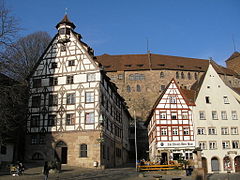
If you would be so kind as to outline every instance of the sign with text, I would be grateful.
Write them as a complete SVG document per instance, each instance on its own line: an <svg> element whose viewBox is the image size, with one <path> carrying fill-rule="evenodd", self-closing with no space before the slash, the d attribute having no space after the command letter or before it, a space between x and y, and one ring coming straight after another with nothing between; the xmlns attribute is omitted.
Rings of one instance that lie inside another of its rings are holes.
<svg viewBox="0 0 240 180"><path fill-rule="evenodd" d="M193 141L174 141L170 142L158 142L158 144L157 144L159 148L164 147L190 147L195 146L195 142Z"/></svg>

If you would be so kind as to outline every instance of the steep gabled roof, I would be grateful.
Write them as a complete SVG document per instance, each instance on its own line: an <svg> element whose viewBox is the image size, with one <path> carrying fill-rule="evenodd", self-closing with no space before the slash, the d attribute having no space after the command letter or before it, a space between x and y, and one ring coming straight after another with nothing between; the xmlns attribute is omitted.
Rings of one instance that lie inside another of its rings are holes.
<svg viewBox="0 0 240 180"><path fill-rule="evenodd" d="M169 83L164 90L159 96L152 108L147 118L147 119L144 124L145 124L146 127L150 121L153 114L160 101L173 81L176 85L180 93L183 97L187 105L191 106L195 106L194 100L195 101L196 92L193 90L181 89L176 82L174 78L169 82Z"/></svg>
<svg viewBox="0 0 240 180"><path fill-rule="evenodd" d="M229 61L239 56L240 56L240 53L237 51L236 51L225 61Z"/></svg>
<svg viewBox="0 0 240 180"><path fill-rule="evenodd" d="M76 27L73 22L71 22L66 14L65 15L64 17L56 26L57 29L61 24L65 24L70 26L74 29Z"/></svg>
<svg viewBox="0 0 240 180"><path fill-rule="evenodd" d="M184 57L174 56L155 54L140 54L118 55L112 55L104 54L100 56L97 56L97 61L103 65L105 71L122 71L145 70L151 70L149 69L158 70L162 70L166 69L186 71L195 71L204 72L208 69L209 60L204 59L188 58ZM233 75L237 77L237 73L229 69L228 69L216 64L216 69L219 74Z"/></svg>

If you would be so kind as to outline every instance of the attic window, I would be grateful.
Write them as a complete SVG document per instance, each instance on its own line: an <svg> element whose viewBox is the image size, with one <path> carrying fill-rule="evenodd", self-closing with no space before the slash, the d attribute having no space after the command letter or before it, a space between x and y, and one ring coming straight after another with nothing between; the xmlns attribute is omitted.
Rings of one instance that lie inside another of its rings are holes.
<svg viewBox="0 0 240 180"><path fill-rule="evenodd" d="M179 68L184 68L184 66L182 65L178 65Z"/></svg>
<svg viewBox="0 0 240 180"><path fill-rule="evenodd" d="M60 29L59 30L59 34L64 35L64 34L69 35L70 35L70 29L68 28L62 28Z"/></svg>
<svg viewBox="0 0 240 180"><path fill-rule="evenodd" d="M138 67L143 67L143 64L137 64Z"/></svg>
<svg viewBox="0 0 240 180"><path fill-rule="evenodd" d="M133 65L129 64L126 64L125 67L131 67Z"/></svg>
<svg viewBox="0 0 240 180"><path fill-rule="evenodd" d="M165 66L165 64L158 64L158 66Z"/></svg>
<svg viewBox="0 0 240 180"><path fill-rule="evenodd" d="M198 66L194 66L198 69L202 69L202 67Z"/></svg>

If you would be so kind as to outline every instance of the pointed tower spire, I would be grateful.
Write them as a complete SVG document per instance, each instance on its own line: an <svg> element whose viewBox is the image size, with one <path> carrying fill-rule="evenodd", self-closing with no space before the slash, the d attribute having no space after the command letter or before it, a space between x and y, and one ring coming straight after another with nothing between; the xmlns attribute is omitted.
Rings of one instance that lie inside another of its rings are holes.
<svg viewBox="0 0 240 180"><path fill-rule="evenodd" d="M63 19L56 25L56 28L59 29L63 26L65 28L66 27L70 27L71 29L75 29L76 25L75 27L74 23L71 22L68 18L67 14L65 14Z"/></svg>

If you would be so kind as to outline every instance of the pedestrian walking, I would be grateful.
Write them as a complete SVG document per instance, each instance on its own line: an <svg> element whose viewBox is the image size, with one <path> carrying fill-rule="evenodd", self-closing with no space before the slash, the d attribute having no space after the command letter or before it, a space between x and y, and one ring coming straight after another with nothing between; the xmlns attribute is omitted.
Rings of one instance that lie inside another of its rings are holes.
<svg viewBox="0 0 240 180"><path fill-rule="evenodd" d="M49 169L48 163L49 162L45 161L43 171L44 176L44 180L47 180L48 179Z"/></svg>

